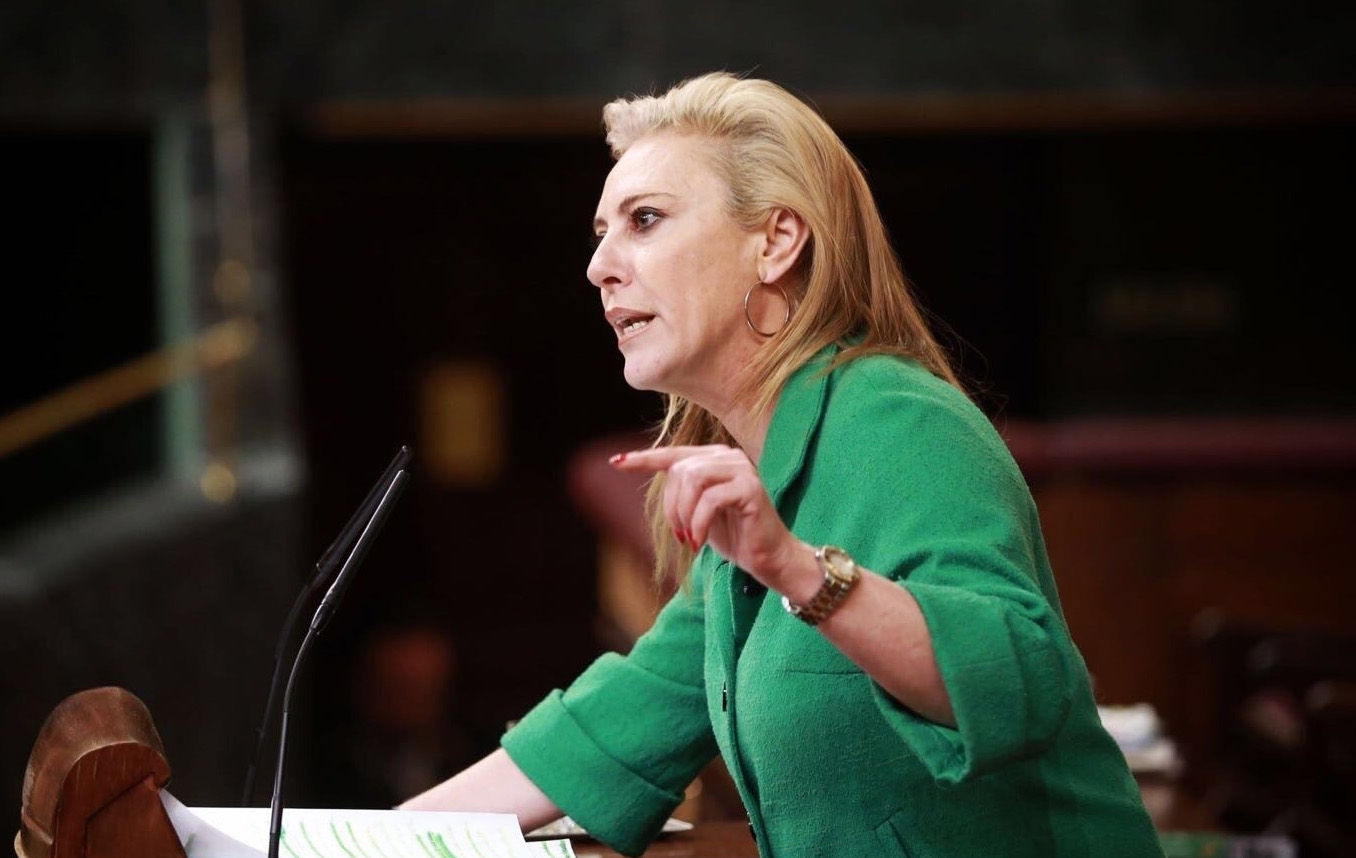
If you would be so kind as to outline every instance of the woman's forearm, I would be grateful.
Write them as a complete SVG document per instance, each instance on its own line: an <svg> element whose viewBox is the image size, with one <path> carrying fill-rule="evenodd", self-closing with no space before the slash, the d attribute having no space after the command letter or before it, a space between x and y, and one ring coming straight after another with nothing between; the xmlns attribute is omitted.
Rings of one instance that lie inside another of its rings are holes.
<svg viewBox="0 0 1356 858"><path fill-rule="evenodd" d="M954 727L956 723L949 695L938 668L931 636L920 607L910 592L889 579L862 568L860 580L843 603L816 628L892 696L917 714L934 722ZM779 578L783 585L783 593L794 602L805 605L813 596L825 579L815 560L813 547L800 543L787 562L790 566Z"/></svg>
<svg viewBox="0 0 1356 858"><path fill-rule="evenodd" d="M408 800L398 807L403 810L431 810L510 813L517 815L523 831L527 832L561 817L563 813L522 771L501 748L451 778Z"/></svg>

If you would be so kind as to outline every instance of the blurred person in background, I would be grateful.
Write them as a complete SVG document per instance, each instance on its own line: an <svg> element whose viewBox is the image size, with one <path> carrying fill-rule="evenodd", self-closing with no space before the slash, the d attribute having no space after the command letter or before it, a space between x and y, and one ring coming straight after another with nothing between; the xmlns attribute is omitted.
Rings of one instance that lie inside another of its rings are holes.
<svg viewBox="0 0 1356 858"><path fill-rule="evenodd" d="M447 772L473 762L472 743L466 731L457 726L453 717L458 658L455 644L446 633L431 623L386 621L364 638L347 688L349 717L341 722L329 738L318 766L322 775L317 788L330 791L334 801L388 807L437 783Z"/></svg>

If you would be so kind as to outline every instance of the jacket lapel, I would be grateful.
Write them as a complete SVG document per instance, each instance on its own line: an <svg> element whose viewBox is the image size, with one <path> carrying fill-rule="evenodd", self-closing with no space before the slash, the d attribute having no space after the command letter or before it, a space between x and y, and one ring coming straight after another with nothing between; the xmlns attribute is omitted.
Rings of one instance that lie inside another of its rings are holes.
<svg viewBox="0 0 1356 858"><path fill-rule="evenodd" d="M758 467L760 476L774 506L780 508L780 503L788 488L802 471L808 449L819 423L829 382L828 374L823 371L837 351L836 345L823 350L793 374L784 387L774 410ZM712 595L723 592L728 632L718 633L720 662L727 676L732 676L739 652L766 597L749 596L743 592L749 576L722 560L714 571Z"/></svg>
<svg viewBox="0 0 1356 858"><path fill-rule="evenodd" d="M758 466L759 474L774 506L778 506L787 489L803 469L807 451L821 418L830 377L824 370L838 351L837 345L831 345L820 352L792 375L784 387L775 406Z"/></svg>

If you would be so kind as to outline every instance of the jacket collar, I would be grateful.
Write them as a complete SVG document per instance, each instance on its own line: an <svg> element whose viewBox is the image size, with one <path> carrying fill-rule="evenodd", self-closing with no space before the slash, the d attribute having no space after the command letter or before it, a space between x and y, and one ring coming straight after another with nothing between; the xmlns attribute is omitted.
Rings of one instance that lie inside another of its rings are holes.
<svg viewBox="0 0 1356 858"><path fill-rule="evenodd" d="M770 422L758 468L764 486L774 506L778 505L783 495L802 470L809 446L818 427L826 398L830 375L824 370L838 351L837 344L831 344L819 352L792 374L781 391Z"/></svg>

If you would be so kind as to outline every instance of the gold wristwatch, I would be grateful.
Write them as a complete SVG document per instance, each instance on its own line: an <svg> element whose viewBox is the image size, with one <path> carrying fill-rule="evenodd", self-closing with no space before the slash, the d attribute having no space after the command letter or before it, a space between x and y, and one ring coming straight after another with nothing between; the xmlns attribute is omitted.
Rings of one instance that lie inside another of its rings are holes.
<svg viewBox="0 0 1356 858"><path fill-rule="evenodd" d="M813 598L805 606L792 603L788 597L783 596L782 605L787 612L812 626L818 625L838 608L859 580L860 572L853 558L844 549L831 545L825 545L815 551L815 559L824 576L823 582Z"/></svg>

